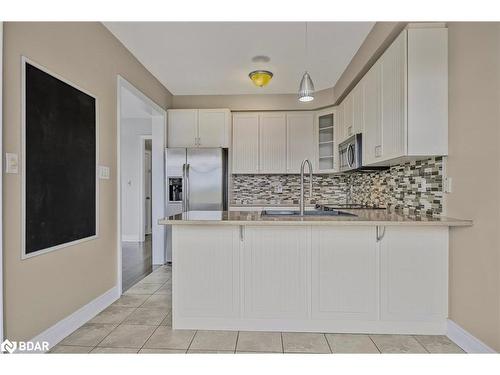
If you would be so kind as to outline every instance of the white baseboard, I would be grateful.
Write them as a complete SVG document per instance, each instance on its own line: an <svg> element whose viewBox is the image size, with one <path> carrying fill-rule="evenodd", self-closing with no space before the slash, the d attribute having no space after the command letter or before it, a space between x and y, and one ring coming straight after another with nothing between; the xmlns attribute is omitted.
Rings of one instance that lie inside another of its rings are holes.
<svg viewBox="0 0 500 375"><path fill-rule="evenodd" d="M55 324L29 341L34 342L40 342L45 341L49 343L49 349L56 345L67 336L80 327L92 318L110 305L120 297L120 295L117 285L100 296L96 298L70 315Z"/></svg>
<svg viewBox="0 0 500 375"><path fill-rule="evenodd" d="M128 235L122 234L122 242L143 242L139 235Z"/></svg>
<svg viewBox="0 0 500 375"><path fill-rule="evenodd" d="M455 343L460 347L467 353L496 353L494 350L477 338L461 327L456 323L448 319L447 328L447 337Z"/></svg>

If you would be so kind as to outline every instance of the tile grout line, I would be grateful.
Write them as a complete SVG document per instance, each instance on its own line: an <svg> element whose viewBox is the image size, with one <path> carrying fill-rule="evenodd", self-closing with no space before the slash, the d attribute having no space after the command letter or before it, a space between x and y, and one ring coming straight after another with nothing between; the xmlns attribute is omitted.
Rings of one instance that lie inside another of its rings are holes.
<svg viewBox="0 0 500 375"><path fill-rule="evenodd" d="M195 332L185 352L187 354L192 344L192 343L198 332L198 330L195 330Z"/></svg>
<svg viewBox="0 0 500 375"><path fill-rule="evenodd" d="M412 335L412 336L419 345L429 354L431 354L429 350L427 349L425 345L420 342L417 335Z"/></svg>
<svg viewBox="0 0 500 375"><path fill-rule="evenodd" d="M371 335L368 334L367 336L368 336L376 348L379 352L379 354L382 354L382 352L375 342L371 336Z"/></svg>
<svg viewBox="0 0 500 375"><path fill-rule="evenodd" d="M325 339L329 348L331 354L334 354L334 352L325 333L323 333Z"/></svg>
<svg viewBox="0 0 500 375"><path fill-rule="evenodd" d="M151 338L157 330L161 325L161 321L160 324L157 326L156 327L146 340L145 340L143 344L139 349L137 352L139 354L142 349L143 349L146 344Z"/></svg>
<svg viewBox="0 0 500 375"><path fill-rule="evenodd" d="M236 342L235 344L235 348L233 353L236 354L237 350L238 341L239 339L240 331L238 331L237 334Z"/></svg>

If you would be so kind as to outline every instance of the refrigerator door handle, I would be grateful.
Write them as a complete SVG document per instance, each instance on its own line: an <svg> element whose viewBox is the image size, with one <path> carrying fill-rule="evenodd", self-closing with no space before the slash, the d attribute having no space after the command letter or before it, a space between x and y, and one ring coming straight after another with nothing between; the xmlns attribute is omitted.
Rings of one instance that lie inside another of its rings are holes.
<svg viewBox="0 0 500 375"><path fill-rule="evenodd" d="M189 191L190 187L189 178L189 174L190 164L185 164L185 183L186 187L185 200L184 198L185 204L185 210L186 212L189 211Z"/></svg>
<svg viewBox="0 0 500 375"><path fill-rule="evenodd" d="M182 167L182 211L185 212L186 212L186 164L183 164Z"/></svg>

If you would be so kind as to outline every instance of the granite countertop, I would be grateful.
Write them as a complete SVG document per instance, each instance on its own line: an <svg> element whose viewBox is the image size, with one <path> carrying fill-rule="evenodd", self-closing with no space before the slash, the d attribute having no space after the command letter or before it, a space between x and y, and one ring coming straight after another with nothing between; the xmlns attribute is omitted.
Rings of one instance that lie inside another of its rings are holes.
<svg viewBox="0 0 500 375"><path fill-rule="evenodd" d="M158 220L158 224L171 225L207 224L232 225L380 225L389 226L393 225L422 226L471 226L473 221L443 217L416 217L408 216L382 209L345 209L341 211L345 211L354 214L358 216L316 216L296 217L292 216L278 217L262 216L260 212L254 211L191 211Z"/></svg>

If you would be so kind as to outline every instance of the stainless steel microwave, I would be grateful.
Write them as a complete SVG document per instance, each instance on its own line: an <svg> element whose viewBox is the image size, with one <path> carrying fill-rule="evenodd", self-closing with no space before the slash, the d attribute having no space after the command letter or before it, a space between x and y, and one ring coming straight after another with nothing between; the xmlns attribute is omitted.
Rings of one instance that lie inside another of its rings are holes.
<svg viewBox="0 0 500 375"><path fill-rule="evenodd" d="M340 144L338 148L339 156L339 170L342 172L346 172L358 169L362 167L362 134L355 134Z"/></svg>

